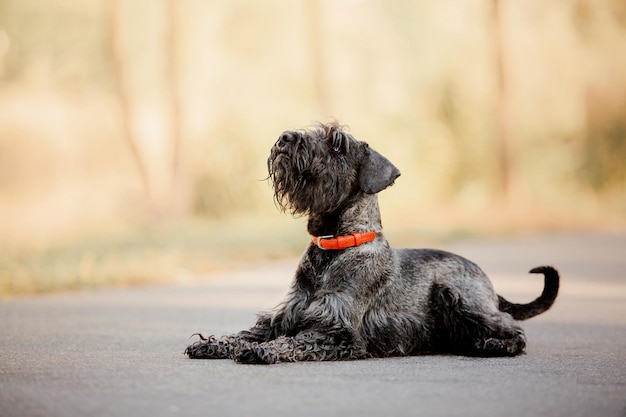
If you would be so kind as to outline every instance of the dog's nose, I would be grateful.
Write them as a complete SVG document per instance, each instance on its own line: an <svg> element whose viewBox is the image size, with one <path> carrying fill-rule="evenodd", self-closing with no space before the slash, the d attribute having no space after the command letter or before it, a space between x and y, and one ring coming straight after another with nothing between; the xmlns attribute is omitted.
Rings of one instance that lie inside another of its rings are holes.
<svg viewBox="0 0 626 417"><path fill-rule="evenodd" d="M280 142L287 143L291 143L295 141L297 136L290 132L283 132L280 137L279 140Z"/></svg>

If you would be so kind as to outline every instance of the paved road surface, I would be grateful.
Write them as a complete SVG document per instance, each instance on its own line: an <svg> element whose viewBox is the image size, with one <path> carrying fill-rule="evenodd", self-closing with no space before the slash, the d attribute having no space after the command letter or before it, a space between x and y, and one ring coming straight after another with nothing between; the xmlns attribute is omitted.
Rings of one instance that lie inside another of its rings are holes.
<svg viewBox="0 0 626 417"><path fill-rule="evenodd" d="M190 361L182 355L190 334L199 331L218 334L234 332L251 325L256 311L273 307L284 293L296 261L273 264L246 271L217 275L192 284L134 289L115 289L19 298L0 302L0 417L145 416L408 416L561 416L565 417L626 416L626 234L569 234L502 239L466 241L445 246L480 263L492 278L499 293L519 302L529 301L541 291L541 278L525 273L532 267L551 262L562 272L562 291L552 311L525 323L529 343L527 355L515 358L480 359L451 356L433 356L369 360L356 362L283 364L268 367L239 365L228 361Z"/></svg>

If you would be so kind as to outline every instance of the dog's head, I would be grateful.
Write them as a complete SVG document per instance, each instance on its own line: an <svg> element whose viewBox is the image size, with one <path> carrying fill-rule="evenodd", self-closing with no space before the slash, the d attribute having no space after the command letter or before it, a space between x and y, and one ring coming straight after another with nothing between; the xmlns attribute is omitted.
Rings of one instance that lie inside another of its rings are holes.
<svg viewBox="0 0 626 417"><path fill-rule="evenodd" d="M284 210L288 210L295 214L324 214L334 212L361 193L376 194L392 184L401 173L388 159L369 147L367 143L355 139L336 123L318 125L309 129L283 132L271 150L268 160L269 179L273 182L275 201Z"/></svg>

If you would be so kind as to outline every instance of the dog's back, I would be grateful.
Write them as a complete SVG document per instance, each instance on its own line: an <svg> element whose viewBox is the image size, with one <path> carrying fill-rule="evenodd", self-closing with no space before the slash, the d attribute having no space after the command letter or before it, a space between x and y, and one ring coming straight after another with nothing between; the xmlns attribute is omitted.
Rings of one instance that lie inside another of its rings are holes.
<svg viewBox="0 0 626 417"><path fill-rule="evenodd" d="M426 281L436 286L448 287L458 293L460 300L466 303L468 307L492 306L503 312L509 313L516 320L526 320L547 311L553 304L558 294L560 277L558 271L550 266L543 266L531 269L530 273L544 273L544 288L541 295L531 303L523 304L512 303L496 293L491 282L481 268L474 263L458 255L445 251L429 249L401 249L396 251L406 282L412 282L416 280Z"/></svg>
<svg viewBox="0 0 626 417"><path fill-rule="evenodd" d="M368 342L368 350L376 356L388 356L418 352L447 351L457 353L482 354L476 351L472 352L473 337L480 335L481 328L492 326L512 330L511 355L524 348L525 342L521 329L512 319L519 320L526 319L545 311L551 306L558 292L558 273L552 267L539 267L530 272L546 274L546 285L542 295L531 303L522 305L511 303L497 295L489 278L476 264L458 255L444 251L428 249L391 249L396 266L391 269L398 272L386 278L377 296L373 298L370 307L363 317L363 333Z"/></svg>

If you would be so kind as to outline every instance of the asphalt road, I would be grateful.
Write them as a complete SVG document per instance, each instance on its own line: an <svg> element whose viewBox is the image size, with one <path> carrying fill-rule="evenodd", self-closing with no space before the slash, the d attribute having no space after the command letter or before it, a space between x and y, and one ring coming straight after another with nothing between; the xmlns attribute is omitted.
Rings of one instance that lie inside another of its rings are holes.
<svg viewBox="0 0 626 417"><path fill-rule="evenodd" d="M452 356L409 357L348 362L282 364L271 366L239 365L226 360L206 361L185 359L183 351L193 332L228 334L252 325L256 311L274 307L285 292L297 261L282 262L250 270L214 275L191 283L160 287L96 290L0 301L0 417L145 416L424 416L561 416L565 417L626 416L626 234L590 233L466 241L443 246L478 262L492 278L499 293L516 302L527 302L541 292L541 277L525 274L531 267L551 263L562 273L562 291L552 310L525 323L528 339L528 354L514 358L481 359Z"/></svg>

